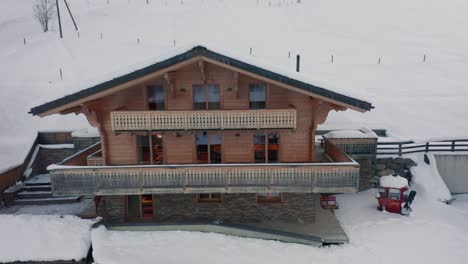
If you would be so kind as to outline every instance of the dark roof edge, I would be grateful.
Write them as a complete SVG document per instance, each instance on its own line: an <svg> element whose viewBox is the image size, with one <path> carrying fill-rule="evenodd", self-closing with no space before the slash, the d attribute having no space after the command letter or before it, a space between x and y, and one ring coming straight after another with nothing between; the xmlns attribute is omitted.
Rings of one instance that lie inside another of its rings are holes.
<svg viewBox="0 0 468 264"><path fill-rule="evenodd" d="M241 61L212 51L202 46L196 46L190 50L170 58L135 71L91 87L43 104L35 107L31 108L30 113L34 115L38 115L72 102L112 88L119 85L138 78L145 76L149 74L188 60L198 56L203 56L221 63L235 67L255 74L279 82L334 100L368 111L374 107L370 103L316 86L255 66Z"/></svg>

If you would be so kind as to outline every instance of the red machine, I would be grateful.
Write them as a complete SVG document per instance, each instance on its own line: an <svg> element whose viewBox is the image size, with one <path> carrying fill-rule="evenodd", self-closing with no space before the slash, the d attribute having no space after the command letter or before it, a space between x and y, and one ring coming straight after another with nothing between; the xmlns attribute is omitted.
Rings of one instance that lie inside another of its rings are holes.
<svg viewBox="0 0 468 264"><path fill-rule="evenodd" d="M398 213L404 215L408 215L412 210L410 206L413 201L417 191L411 191L408 183L407 179L397 175L389 176L384 176L380 178L380 185L379 192L376 197L378 200L379 206L376 208L381 211L385 210L392 213Z"/></svg>

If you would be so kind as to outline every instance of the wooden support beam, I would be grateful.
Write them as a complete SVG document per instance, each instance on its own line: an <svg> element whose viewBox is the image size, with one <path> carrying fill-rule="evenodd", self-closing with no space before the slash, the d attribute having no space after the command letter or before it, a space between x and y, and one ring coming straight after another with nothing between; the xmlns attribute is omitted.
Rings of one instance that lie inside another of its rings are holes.
<svg viewBox="0 0 468 264"><path fill-rule="evenodd" d="M234 86L233 88L233 92L235 92L236 96L236 98L239 98L239 73L236 71L234 71L233 74L233 82Z"/></svg>
<svg viewBox="0 0 468 264"><path fill-rule="evenodd" d="M204 85L205 84L207 83L206 64L203 60L199 60L198 62L198 66L201 74L201 79Z"/></svg>
<svg viewBox="0 0 468 264"><path fill-rule="evenodd" d="M176 98L176 87L175 82L176 84L175 76L175 72L167 72L164 74L164 78L166 82L169 87L170 90L169 94L171 94L172 98Z"/></svg>

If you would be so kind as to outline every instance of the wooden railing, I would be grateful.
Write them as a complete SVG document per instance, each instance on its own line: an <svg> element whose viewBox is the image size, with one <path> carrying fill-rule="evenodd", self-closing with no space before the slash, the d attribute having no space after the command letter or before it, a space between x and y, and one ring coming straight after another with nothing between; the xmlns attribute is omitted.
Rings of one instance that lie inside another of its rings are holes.
<svg viewBox="0 0 468 264"><path fill-rule="evenodd" d="M111 112L112 131L132 131L171 130L175 131L182 130L230 130L253 129L296 129L297 114L295 109L262 109L260 110L218 110L196 111L121 111Z"/></svg>
<svg viewBox="0 0 468 264"><path fill-rule="evenodd" d="M412 141L390 142L377 142L377 155L399 155L424 152L468 152L468 139L460 139L458 140L437 141L422 143L415 143Z"/></svg>
<svg viewBox="0 0 468 264"><path fill-rule="evenodd" d="M90 166L105 166L105 159L102 155L102 150L99 150L95 152L87 157L87 165Z"/></svg>

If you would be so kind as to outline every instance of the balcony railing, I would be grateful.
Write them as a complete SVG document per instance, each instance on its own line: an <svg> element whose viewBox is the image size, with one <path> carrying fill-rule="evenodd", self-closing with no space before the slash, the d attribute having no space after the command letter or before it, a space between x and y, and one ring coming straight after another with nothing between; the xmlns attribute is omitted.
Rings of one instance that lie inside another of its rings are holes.
<svg viewBox="0 0 468 264"><path fill-rule="evenodd" d="M55 194L60 195L74 194L81 195L122 195L160 193L241 193L274 192L332 193L341 193L356 192L359 185L359 164L329 141L325 141L325 152L330 163L285 163L263 164L197 164L175 165L143 165L121 166L105 166L101 163L90 166L75 166L53 165L48 167L51 177L52 188Z"/></svg>
<svg viewBox="0 0 468 264"><path fill-rule="evenodd" d="M253 129L296 129L297 114L295 109L262 109L260 110L220 110L198 111L121 111L111 112L112 131L143 131L160 130L174 131L183 130L230 130Z"/></svg>
<svg viewBox="0 0 468 264"><path fill-rule="evenodd" d="M95 152L87 157L87 166L104 166L105 164L105 160L103 156L102 155L102 150L99 150Z"/></svg>
<svg viewBox="0 0 468 264"><path fill-rule="evenodd" d="M82 167L52 166L50 170L53 189L55 194L75 194L86 195L90 194L103 195L120 195L154 193L201 193L205 192L228 193L277 192L341 193L355 192L358 186L359 170L359 165L353 162L343 164L327 163L293 164L257 164L173 165L137 166L122 166Z"/></svg>

